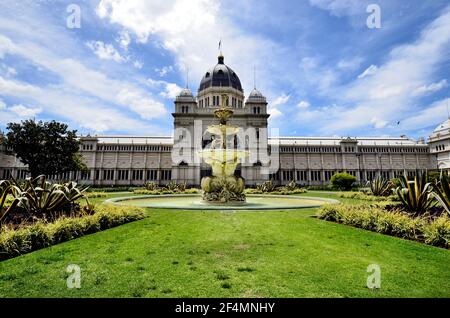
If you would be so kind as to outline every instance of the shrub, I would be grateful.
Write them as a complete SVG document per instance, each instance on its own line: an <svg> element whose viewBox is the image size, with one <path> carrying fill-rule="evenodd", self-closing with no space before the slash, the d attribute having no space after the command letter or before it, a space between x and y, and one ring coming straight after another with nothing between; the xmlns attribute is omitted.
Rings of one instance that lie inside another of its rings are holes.
<svg viewBox="0 0 450 318"><path fill-rule="evenodd" d="M376 196L369 194L367 194L362 192L358 192L354 191L356 192L340 192L336 194L338 197L348 199L353 199L369 201L376 202L382 202L387 201L391 202L398 201L398 199L396 195L392 195L385 197Z"/></svg>
<svg viewBox="0 0 450 318"><path fill-rule="evenodd" d="M432 191L432 187L431 183L427 183L427 174L423 172L423 174L416 176L413 181L408 180L407 176L403 176L399 178L401 185L400 187L397 187L395 191L403 205L406 210L415 214L420 214L426 212L427 210L433 203L431 191Z"/></svg>
<svg viewBox="0 0 450 318"><path fill-rule="evenodd" d="M375 196L386 196L390 194L390 191L392 187L392 183L387 179L385 179L380 176L377 177L377 178L367 183L370 188L371 193Z"/></svg>
<svg viewBox="0 0 450 318"><path fill-rule="evenodd" d="M284 186L284 189L287 191L293 191L297 189L298 187L297 183L293 180L288 183L288 184Z"/></svg>
<svg viewBox="0 0 450 318"><path fill-rule="evenodd" d="M447 212L450 216L450 183L449 185L450 178L444 174L441 173L441 177L440 175L439 181L435 181L435 185L434 183L433 188L432 194L436 199L439 203Z"/></svg>
<svg viewBox="0 0 450 318"><path fill-rule="evenodd" d="M108 194L105 192L89 192L84 195L88 198L103 198L107 197Z"/></svg>
<svg viewBox="0 0 450 318"><path fill-rule="evenodd" d="M148 182L145 182L144 186L146 190L152 191L157 189L157 184L155 182L151 181L146 181Z"/></svg>
<svg viewBox="0 0 450 318"><path fill-rule="evenodd" d="M257 189L262 193L266 193L275 191L276 187L273 182L272 180L268 180L259 185L257 185Z"/></svg>
<svg viewBox="0 0 450 318"><path fill-rule="evenodd" d="M0 260L7 259L45 247L56 244L102 230L114 227L122 224L145 218L144 210L137 208L111 206L107 205L101 205L95 214L74 218L63 217L51 223L38 222L34 224L17 229L2 227L0 234Z"/></svg>
<svg viewBox="0 0 450 318"><path fill-rule="evenodd" d="M78 199L83 198L89 203L83 192L87 189L78 189L76 182L69 182L62 184L48 182L46 176L42 175L34 179L28 178L23 182L19 182L13 179L9 186L9 193L13 196L14 200L10 207L0 215L0 222L6 215L6 213L16 212L18 210L25 210L33 219L52 219L62 212L72 212L79 207L76 203ZM2 181L1 184L3 185L10 181Z"/></svg>
<svg viewBox="0 0 450 318"><path fill-rule="evenodd" d="M432 245L446 248L450 248L450 218L444 215L436 219L423 217L413 217L398 210L388 211L377 205L367 206L366 204L360 205L336 204L338 205L326 205L321 207L317 213L318 218L348 225L381 233L426 243Z"/></svg>
<svg viewBox="0 0 450 318"><path fill-rule="evenodd" d="M347 191L351 190L353 185L356 181L356 177L350 174L346 173L335 173L331 178L330 182L333 188L340 190Z"/></svg>

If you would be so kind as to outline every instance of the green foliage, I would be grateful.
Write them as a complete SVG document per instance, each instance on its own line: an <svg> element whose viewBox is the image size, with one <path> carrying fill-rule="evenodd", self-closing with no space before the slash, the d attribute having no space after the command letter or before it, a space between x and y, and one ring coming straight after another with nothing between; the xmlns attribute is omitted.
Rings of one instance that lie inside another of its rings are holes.
<svg viewBox="0 0 450 318"><path fill-rule="evenodd" d="M350 174L346 173L335 173L331 178L330 182L333 188L336 189L343 191L347 191L351 190L353 185L356 181L356 177Z"/></svg>
<svg viewBox="0 0 450 318"><path fill-rule="evenodd" d="M169 190L165 188L157 188L159 189L151 190L141 189L137 189L133 191L134 194L145 195L159 195L178 194L196 194L201 192L198 189L194 188L185 189L183 192L177 191Z"/></svg>
<svg viewBox="0 0 450 318"><path fill-rule="evenodd" d="M396 188L395 191L401 202L406 210L415 214L420 214L426 212L429 207L433 204L432 193L431 195L432 187L431 183L427 183L427 174L423 172L423 174L416 176L413 181L409 180L405 175L399 178L401 186Z"/></svg>
<svg viewBox="0 0 450 318"><path fill-rule="evenodd" d="M57 217L58 212L65 210L72 211L72 205L78 200L83 198L89 203L84 194L85 189L80 190L75 182L69 182L62 184L53 183L48 182L46 176L42 175L34 179L28 178L23 182L17 182L14 178L12 183L8 181L1 181L1 184L9 185L9 192L15 198L10 207L1 215L0 222L9 213L14 212L16 208L24 209L32 219L51 219Z"/></svg>
<svg viewBox="0 0 450 318"><path fill-rule="evenodd" d="M274 184L272 180L268 180L259 185L257 185L257 189L262 193L266 193L275 191L276 187Z"/></svg>
<svg viewBox="0 0 450 318"><path fill-rule="evenodd" d="M361 192L357 192L356 191L352 192L340 192L336 194L338 197L348 199L353 199L369 201L375 202L392 201L398 201L398 199L396 195L392 195L387 197L377 196L372 195Z"/></svg>
<svg viewBox="0 0 450 318"><path fill-rule="evenodd" d="M378 177L371 181L367 181L369 182L367 183L370 188L371 193L375 196L387 196L389 195L392 188L392 184L389 179L385 179L380 176L378 176Z"/></svg>
<svg viewBox="0 0 450 318"><path fill-rule="evenodd" d="M245 189L245 193L248 194L259 194L278 195L292 195L305 193L307 192L306 188L297 188L292 190L288 190L283 187L278 187L280 188L275 188L275 190L271 192L263 192L258 188L249 188Z"/></svg>
<svg viewBox="0 0 450 318"><path fill-rule="evenodd" d="M0 223L1 223L5 216L9 213L16 207L19 202L19 200L17 199L13 199L13 201L9 201L9 196L11 196L13 192L13 186L10 181L6 180L0 180Z"/></svg>
<svg viewBox="0 0 450 318"><path fill-rule="evenodd" d="M95 214L74 218L70 218L64 217L56 220L52 223L37 222L37 223L17 229L3 227L0 232L0 260L7 259L45 247L56 244L79 237L130 222L145 218L144 210L137 208L110 206L101 206Z"/></svg>
<svg viewBox="0 0 450 318"><path fill-rule="evenodd" d="M145 182L144 186L146 190L152 191L157 189L157 184L155 182L151 181L146 181L148 182Z"/></svg>
<svg viewBox="0 0 450 318"><path fill-rule="evenodd" d="M109 193L116 192L132 192L137 189L141 189L143 188L135 187L120 186L118 187L114 186L110 187L105 187L91 186L90 188L85 191L88 192L105 192Z"/></svg>
<svg viewBox="0 0 450 318"><path fill-rule="evenodd" d="M284 189L287 191L293 191L297 189L298 187L297 183L293 180L288 183L288 184L284 186Z"/></svg>
<svg viewBox="0 0 450 318"><path fill-rule="evenodd" d="M387 211L378 205L367 206L367 204L360 205L337 204L339 205L327 205L323 206L318 210L317 215L320 219L341 223L368 230L412 240L423 242L427 244L448 248L450 247L450 218L444 215L436 219L432 219L423 217L412 217L407 214L400 211Z"/></svg>
<svg viewBox="0 0 450 318"><path fill-rule="evenodd" d="M441 174L439 180L434 183L433 188L432 194L436 199L439 203L447 212L450 216L450 183L449 185L450 178L446 175L442 173Z"/></svg>
<svg viewBox="0 0 450 318"><path fill-rule="evenodd" d="M86 192L85 195L85 197L90 198L103 198L107 197L108 194L105 192Z"/></svg>
<svg viewBox="0 0 450 318"><path fill-rule="evenodd" d="M76 130L70 131L67 125L56 121L46 122L30 120L26 120L19 123L9 123L7 126L6 145L12 149L17 157L25 164L27 165L32 177L44 174L49 175L57 174L69 171L81 170L86 169L78 152L80 143L76 136Z"/></svg>

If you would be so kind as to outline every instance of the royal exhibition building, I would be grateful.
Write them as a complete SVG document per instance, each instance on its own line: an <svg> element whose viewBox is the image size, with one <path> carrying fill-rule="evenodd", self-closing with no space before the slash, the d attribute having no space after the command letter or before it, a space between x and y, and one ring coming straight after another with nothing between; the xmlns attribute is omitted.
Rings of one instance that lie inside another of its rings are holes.
<svg viewBox="0 0 450 318"><path fill-rule="evenodd" d="M89 170L67 173L53 178L65 180L76 180L82 184L109 186L141 185L148 180L163 185L171 181L182 182L192 186L199 186L201 178L211 174L210 167L204 163L198 155L199 151L209 147L214 148L215 140L206 133L206 127L215 122L214 110L224 105L232 108L234 113L231 123L240 128L238 134L226 142L233 147L247 150L252 155L243 159L236 169L236 174L243 177L247 185L251 186L271 179L277 184L285 184L293 180L302 185L327 185L335 172L347 172L355 176L360 183L373 179L379 175L389 179L404 174L411 176L426 170L450 170L450 120L446 120L430 133L428 140L414 140L406 136L394 137L286 137L278 136L277 131L268 126L268 104L263 94L255 88L246 96L243 91L239 77L225 62L221 54L216 65L204 73L196 97L187 87L175 98L173 111L174 129L173 136L81 136L81 153ZM27 169L12 153L0 148L0 177L7 178L10 174L19 179L27 177Z"/></svg>

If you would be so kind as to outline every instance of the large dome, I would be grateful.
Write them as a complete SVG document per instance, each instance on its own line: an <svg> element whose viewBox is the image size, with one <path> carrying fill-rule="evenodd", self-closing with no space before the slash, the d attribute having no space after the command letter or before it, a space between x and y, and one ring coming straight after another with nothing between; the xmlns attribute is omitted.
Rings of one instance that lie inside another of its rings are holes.
<svg viewBox="0 0 450 318"><path fill-rule="evenodd" d="M239 77L237 75L231 68L224 64L224 58L221 54L218 58L218 64L206 72L201 81L199 89L199 92L210 87L232 87L242 92L243 91Z"/></svg>

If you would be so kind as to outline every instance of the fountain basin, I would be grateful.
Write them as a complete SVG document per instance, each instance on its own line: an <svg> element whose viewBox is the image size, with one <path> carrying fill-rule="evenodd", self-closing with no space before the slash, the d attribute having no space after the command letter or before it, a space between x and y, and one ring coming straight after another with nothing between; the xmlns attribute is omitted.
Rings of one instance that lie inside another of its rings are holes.
<svg viewBox="0 0 450 318"><path fill-rule="evenodd" d="M203 201L201 195L148 195L112 198L104 202L119 205L158 208L165 209L200 210L274 210L299 209L320 207L321 205L339 203L338 200L323 198L301 196L271 195L247 195L247 202L238 204L230 203L221 204L217 203L212 204Z"/></svg>

